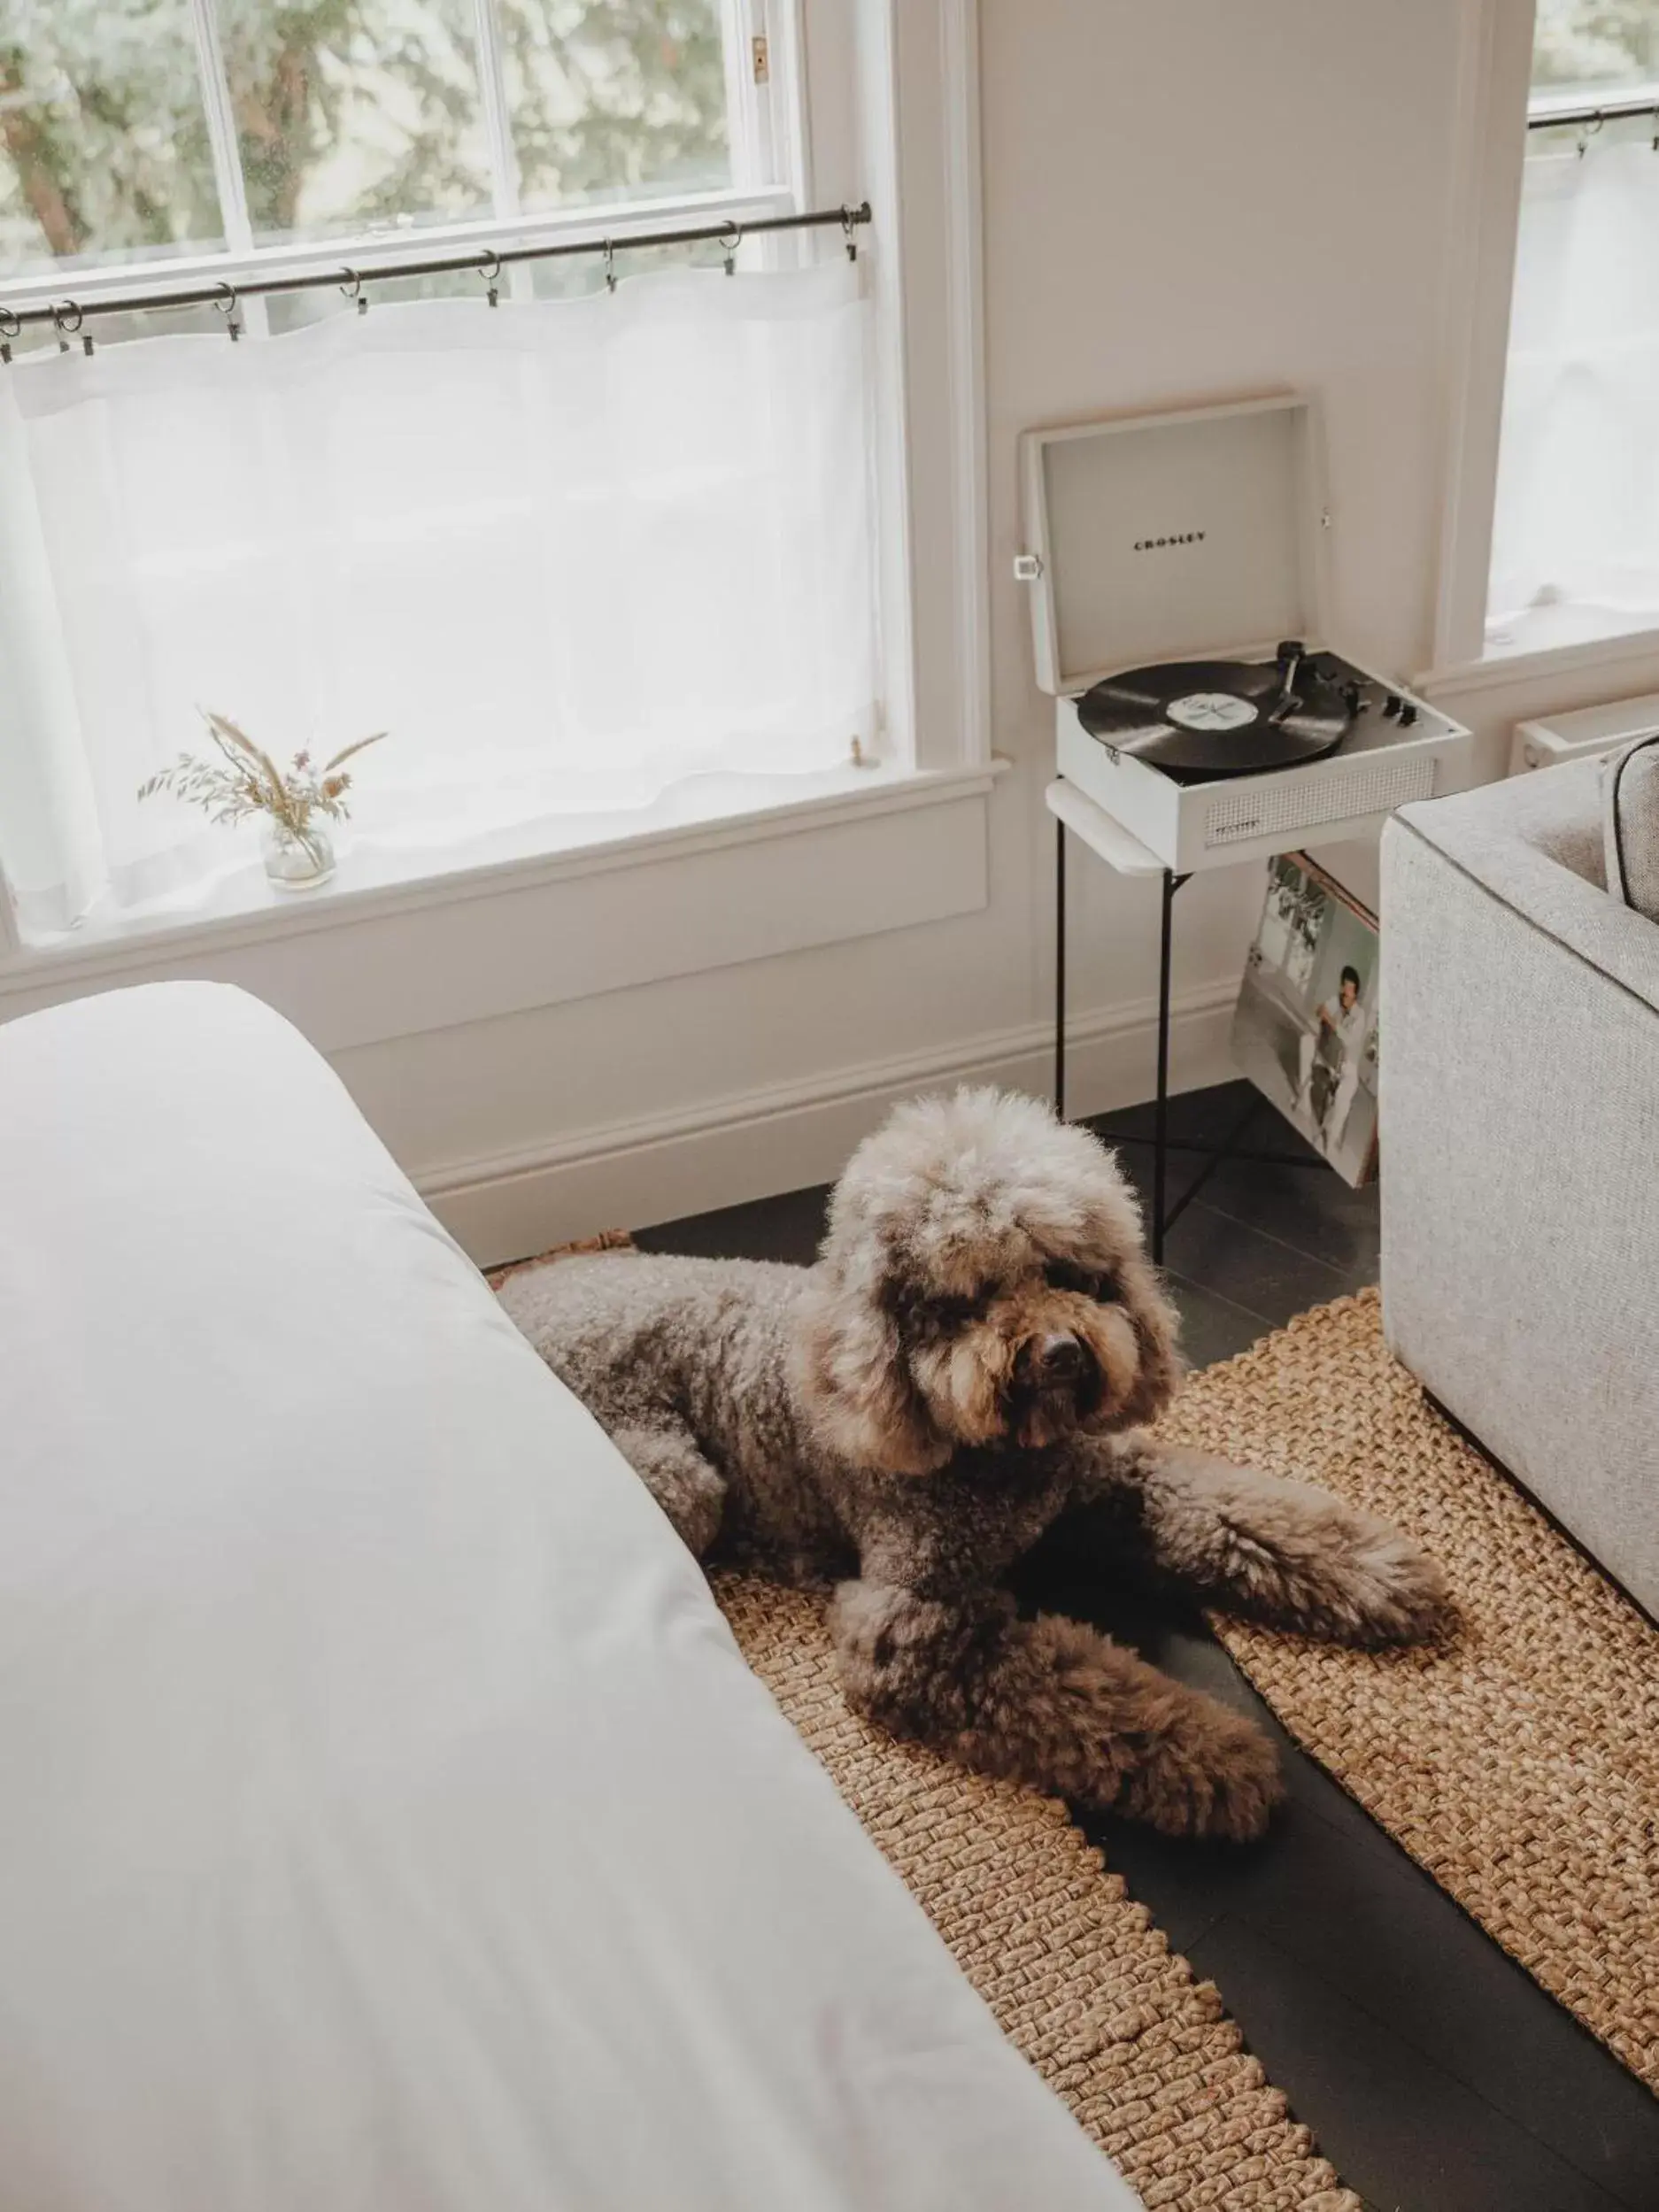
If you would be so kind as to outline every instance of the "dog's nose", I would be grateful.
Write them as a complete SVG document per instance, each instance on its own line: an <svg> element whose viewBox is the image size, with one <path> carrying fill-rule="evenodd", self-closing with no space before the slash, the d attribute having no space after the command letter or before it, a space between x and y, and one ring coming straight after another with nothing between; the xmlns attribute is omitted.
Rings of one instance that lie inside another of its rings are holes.
<svg viewBox="0 0 1659 2212"><path fill-rule="evenodd" d="M1062 1332L1046 1335L1037 1346L1037 1366L1044 1383L1062 1384L1076 1382L1084 1370L1085 1360L1084 1346L1075 1335Z"/></svg>

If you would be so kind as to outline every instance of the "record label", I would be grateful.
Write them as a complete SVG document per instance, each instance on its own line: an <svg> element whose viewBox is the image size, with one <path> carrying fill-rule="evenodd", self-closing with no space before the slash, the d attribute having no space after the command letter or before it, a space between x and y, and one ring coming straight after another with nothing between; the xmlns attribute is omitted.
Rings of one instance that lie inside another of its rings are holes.
<svg viewBox="0 0 1659 2212"><path fill-rule="evenodd" d="M1178 727L1194 731L1229 731L1245 727L1259 720L1259 710L1251 701L1229 693L1215 691L1197 691L1169 701L1163 709L1168 721Z"/></svg>

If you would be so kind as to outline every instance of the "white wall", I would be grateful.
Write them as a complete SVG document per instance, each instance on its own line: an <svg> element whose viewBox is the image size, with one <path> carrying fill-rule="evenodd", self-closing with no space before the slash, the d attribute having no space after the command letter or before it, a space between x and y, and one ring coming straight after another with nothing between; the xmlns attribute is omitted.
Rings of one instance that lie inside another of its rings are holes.
<svg viewBox="0 0 1659 2212"><path fill-rule="evenodd" d="M1326 404L1336 524L1334 636L1395 673L1426 661L1433 599L1441 401L1439 293L1450 160L1457 12L1448 0L985 0L981 12L994 743L1017 764L992 801L990 906L971 917L343 1054L341 1071L402 1160L441 1191L474 1178L468 1163L498 1153L527 1175L442 1206L482 1250L737 1198L831 1173L844 1149L896 1087L979 1065L1040 1085L1050 989L1052 827L1040 805L1051 745L1051 711L1032 684L1024 601L1008 567L1019 540L1014 461L1016 434L1033 422L1299 383L1319 389ZM1074 867L1074 1008L1094 1044L1074 1061L1075 1103L1087 1107L1146 1094L1150 1087L1149 1000L1155 980L1156 895ZM1224 1075L1225 1009L1255 910L1258 870L1197 880L1179 906L1177 990L1200 1008L1177 1033L1177 1079ZM712 1131L676 1144L675 1126L706 1122Z"/></svg>
<svg viewBox="0 0 1659 2212"><path fill-rule="evenodd" d="M1044 1085L1051 969L1053 835L1040 801L1051 756L1052 709L1033 689L1024 600L1009 571L1018 543L1015 440L1031 423L1300 384L1324 400L1334 512L1332 640L1391 674L1427 665L1435 594L1446 390L1443 285L1451 203L1459 0L982 0L981 15L993 744L1015 764L990 799L989 904L952 920L343 1051L336 1062L374 1124L481 1258L507 1257L609 1222L639 1223L828 1176L891 1096L966 1072ZM1148 1094L1157 898L1080 861L1074 870L1074 1105L1086 1110ZM1178 906L1177 1079L1194 1083L1224 1076L1227 1012L1259 896L1260 871L1252 867L1198 878Z"/></svg>

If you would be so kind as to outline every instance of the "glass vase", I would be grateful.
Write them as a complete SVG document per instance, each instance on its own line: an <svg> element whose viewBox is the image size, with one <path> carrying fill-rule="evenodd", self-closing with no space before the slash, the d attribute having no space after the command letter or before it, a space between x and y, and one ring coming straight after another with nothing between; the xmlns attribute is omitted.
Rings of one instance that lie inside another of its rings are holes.
<svg viewBox="0 0 1659 2212"><path fill-rule="evenodd" d="M274 818L266 817L262 832L262 851L265 872L273 887L288 892L313 889L328 882L335 874L336 858L332 841L325 826L314 818L298 833Z"/></svg>

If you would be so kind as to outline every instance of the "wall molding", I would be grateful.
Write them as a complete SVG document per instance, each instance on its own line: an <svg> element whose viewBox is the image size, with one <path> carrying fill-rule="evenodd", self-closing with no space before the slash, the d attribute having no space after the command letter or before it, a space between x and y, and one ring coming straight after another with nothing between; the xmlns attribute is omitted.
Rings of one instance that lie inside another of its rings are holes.
<svg viewBox="0 0 1659 2212"><path fill-rule="evenodd" d="M835 788L802 797L773 794L763 802L687 822L628 830L513 859L414 875L405 880L325 890L301 904L272 892L256 911L185 920L99 935L91 930L54 945L29 945L0 930L0 949L15 948L0 961L0 1020L7 1014L6 998L71 979L81 989L146 979L151 972L169 971L178 960L349 928L354 924L502 896L621 870L654 867L703 853L815 833L846 824L988 793L1012 763L995 759L973 767L916 772L872 772L868 782L849 781L856 771L837 771Z"/></svg>
<svg viewBox="0 0 1659 2212"><path fill-rule="evenodd" d="M773 821L761 832L733 835L718 824L655 852L652 866L579 867L406 906L344 905L330 923L226 942L160 937L75 961L20 961L0 974L0 1021L96 990L151 981L192 978L240 984L286 1015L323 1052L340 1051L466 1025L978 912L990 900L988 808L993 774L984 771L905 781Z"/></svg>
<svg viewBox="0 0 1659 2212"><path fill-rule="evenodd" d="M895 743L922 767L969 767L991 759L989 503L985 414L978 0L858 0L865 158L879 235L873 242L881 349L880 471L884 520L883 633L888 644L889 705Z"/></svg>
<svg viewBox="0 0 1659 2212"><path fill-rule="evenodd" d="M1525 121L1533 42L1533 0L1461 0L1460 52L1454 100L1453 141L1456 164L1439 312L1445 366L1441 474L1444 489L1434 626L1434 659L1448 668L1478 658L1484 636L1511 300L1526 141Z"/></svg>
<svg viewBox="0 0 1659 2212"><path fill-rule="evenodd" d="M963 759L971 764L992 757L991 576L986 407L984 389L984 243L978 0L945 0L940 20L941 75L945 96L945 186L947 227L945 274L950 342L949 402L955 482L953 543L961 676Z"/></svg>
<svg viewBox="0 0 1659 2212"><path fill-rule="evenodd" d="M440 1164L414 1173L413 1183L440 1219L480 1265L498 1264L611 1226L637 1227L831 1180L854 1145L896 1101L923 1090L976 1081L1045 1094L1051 1080L1053 1035L1046 1021L966 1037L948 1046L842 1067L801 1081L766 1086L681 1109L571 1132L544 1145ZM1068 1029L1068 1091L1075 1113L1088 1114L1140 1101L1149 1093L1156 1031L1156 1002L1148 997L1079 1018ZM1238 983L1231 977L1181 990L1172 1001L1172 1082L1179 1090L1229 1080L1236 1075L1226 1044Z"/></svg>

